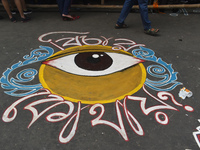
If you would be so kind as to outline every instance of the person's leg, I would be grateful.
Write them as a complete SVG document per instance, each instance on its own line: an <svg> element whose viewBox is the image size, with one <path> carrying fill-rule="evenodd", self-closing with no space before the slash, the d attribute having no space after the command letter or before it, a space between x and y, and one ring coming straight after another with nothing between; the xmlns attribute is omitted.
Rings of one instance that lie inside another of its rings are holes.
<svg viewBox="0 0 200 150"><path fill-rule="evenodd" d="M139 8L140 8L140 12L141 16L144 29L144 33L151 35L153 35L153 36L157 34L159 30L160 29L155 29L151 27L151 23L148 17L148 0L138 0Z"/></svg>
<svg viewBox="0 0 200 150"><path fill-rule="evenodd" d="M33 13L32 12L32 11L28 9L27 9L26 5L25 0L20 0L21 2L22 7L23 11L23 12L25 15Z"/></svg>
<svg viewBox="0 0 200 150"><path fill-rule="evenodd" d="M62 17L63 8L64 2L66 0L57 0L57 4L58 4L59 11Z"/></svg>
<svg viewBox="0 0 200 150"><path fill-rule="evenodd" d="M69 12L71 4L71 0L57 0L58 5L59 9L61 15L63 20L66 21L70 21L75 20L80 18L80 16L73 16L69 14Z"/></svg>
<svg viewBox="0 0 200 150"><path fill-rule="evenodd" d="M23 10L22 5L20 0L14 0L16 5L21 17L21 22L26 22L30 20L30 18L25 16Z"/></svg>
<svg viewBox="0 0 200 150"><path fill-rule="evenodd" d="M144 29L144 30L148 30L151 29L151 23L148 17L148 0L138 0L139 7L142 21Z"/></svg>
<svg viewBox="0 0 200 150"><path fill-rule="evenodd" d="M9 0L2 0L2 5L3 3L4 8L6 11L10 19L13 18L11 12L10 7L8 1Z"/></svg>
<svg viewBox="0 0 200 150"><path fill-rule="evenodd" d="M71 4L71 0L65 0L63 5L63 9L62 14L63 16L68 15L69 15L69 12Z"/></svg>
<svg viewBox="0 0 200 150"><path fill-rule="evenodd" d="M21 1L19 0L14 0L15 3L20 14L21 18L25 18L23 11L22 4L21 6Z"/></svg>
<svg viewBox="0 0 200 150"><path fill-rule="evenodd" d="M25 0L20 0L21 2L21 6L22 4L23 11L27 11L27 9L26 5Z"/></svg>
<svg viewBox="0 0 200 150"><path fill-rule="evenodd" d="M117 25L123 25L124 23L124 21L130 12L132 7L134 4L134 0L125 0L124 4L119 17L117 21Z"/></svg>

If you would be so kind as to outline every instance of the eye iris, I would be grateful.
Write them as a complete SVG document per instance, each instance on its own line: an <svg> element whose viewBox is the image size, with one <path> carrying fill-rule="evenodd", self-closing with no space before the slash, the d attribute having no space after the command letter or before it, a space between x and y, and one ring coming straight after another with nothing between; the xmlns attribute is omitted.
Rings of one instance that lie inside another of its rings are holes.
<svg viewBox="0 0 200 150"><path fill-rule="evenodd" d="M112 65L113 61L111 57L105 53L103 52L86 52L84 53L80 53L75 56L75 62L77 66L83 69L94 71L99 71L104 70L108 68Z"/></svg>

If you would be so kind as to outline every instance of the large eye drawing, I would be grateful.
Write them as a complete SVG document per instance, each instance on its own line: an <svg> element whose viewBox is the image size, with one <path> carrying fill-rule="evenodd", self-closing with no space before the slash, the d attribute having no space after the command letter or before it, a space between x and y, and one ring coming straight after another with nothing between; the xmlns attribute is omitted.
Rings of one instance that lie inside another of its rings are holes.
<svg viewBox="0 0 200 150"><path fill-rule="evenodd" d="M80 101L86 104L105 103L109 103L114 102L118 99L121 100L127 95L131 95L136 92L141 88L145 81L146 77L146 71L142 63L141 64L142 60L136 58L131 54L122 50L118 51L113 51L111 46L99 46L101 45L91 46L86 45L84 46L79 46L66 49L66 50L55 53L55 54L42 63L39 73L39 77L40 81L44 88L48 89L54 94L60 95L66 100L74 102Z"/></svg>
<svg viewBox="0 0 200 150"><path fill-rule="evenodd" d="M133 56L110 52L80 52L82 53L68 55L63 57L43 62L43 63L54 67L62 70L66 72L78 75L89 76L99 76L106 75L119 71L123 70L129 67L139 63L142 61L133 57Z"/></svg>

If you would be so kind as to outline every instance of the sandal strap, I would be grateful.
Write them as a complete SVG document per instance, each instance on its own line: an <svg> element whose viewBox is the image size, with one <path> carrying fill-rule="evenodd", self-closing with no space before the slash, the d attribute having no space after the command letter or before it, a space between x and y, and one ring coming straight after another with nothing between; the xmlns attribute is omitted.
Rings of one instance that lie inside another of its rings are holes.
<svg viewBox="0 0 200 150"><path fill-rule="evenodd" d="M159 30L160 29L156 29L153 28L143 31L147 34L152 35L156 35Z"/></svg>
<svg viewBox="0 0 200 150"><path fill-rule="evenodd" d="M64 21L72 21L80 18L80 16L71 15L71 17L64 16L62 17Z"/></svg>
<svg viewBox="0 0 200 150"><path fill-rule="evenodd" d="M160 29L156 29L152 28L150 29L152 32L156 32L156 34L159 30Z"/></svg>
<svg viewBox="0 0 200 150"><path fill-rule="evenodd" d="M72 16L74 20L77 19L81 18L79 17L81 16Z"/></svg>
<svg viewBox="0 0 200 150"><path fill-rule="evenodd" d="M128 25L124 24L121 25L117 24L115 26L116 29L124 28L128 28Z"/></svg>
<svg viewBox="0 0 200 150"><path fill-rule="evenodd" d="M11 22L14 22L14 24L17 20L16 21L15 17L11 17L13 18L10 18Z"/></svg>

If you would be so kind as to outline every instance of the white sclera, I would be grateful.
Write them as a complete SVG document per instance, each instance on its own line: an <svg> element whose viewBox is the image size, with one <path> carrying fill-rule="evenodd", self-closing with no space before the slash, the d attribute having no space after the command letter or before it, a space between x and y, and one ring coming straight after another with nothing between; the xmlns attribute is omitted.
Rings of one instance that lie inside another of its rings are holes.
<svg viewBox="0 0 200 150"><path fill-rule="evenodd" d="M141 60L128 55L117 53L112 53L106 52L106 54L110 56L112 58L113 62L111 66L104 70L96 71L87 70L79 67L76 65L75 61L74 61L77 54L73 54L69 55L53 60L51 60L45 63L46 64L62 70L66 72L78 75L87 76L101 76L106 75L117 72L132 66L141 62L142 62ZM97 54L92 54L93 58L97 58L100 56Z"/></svg>

